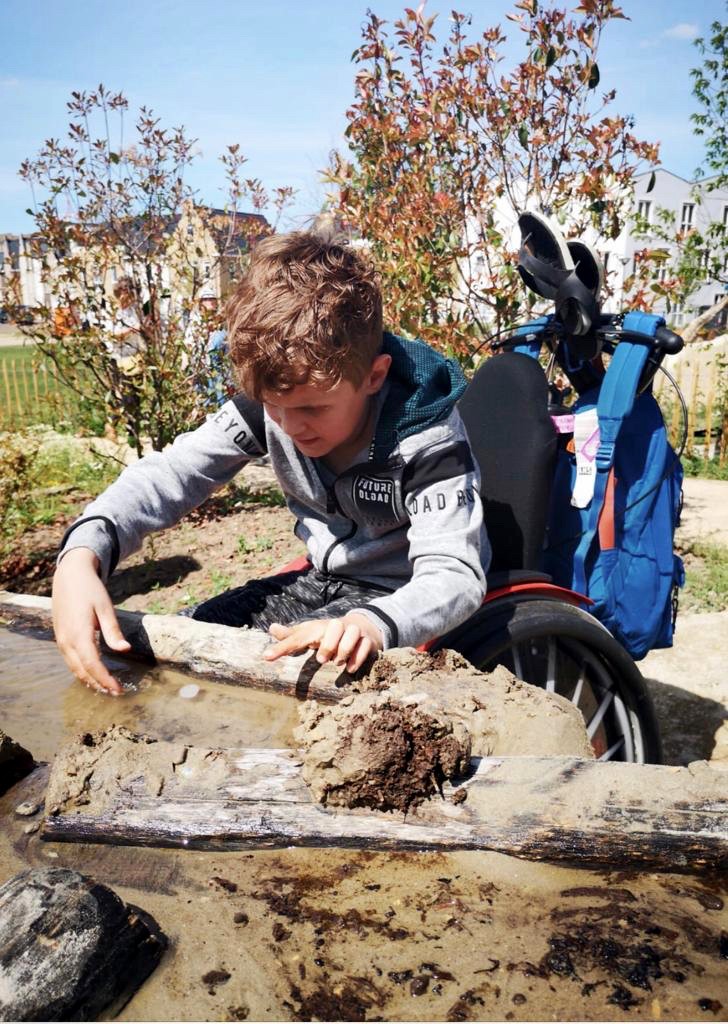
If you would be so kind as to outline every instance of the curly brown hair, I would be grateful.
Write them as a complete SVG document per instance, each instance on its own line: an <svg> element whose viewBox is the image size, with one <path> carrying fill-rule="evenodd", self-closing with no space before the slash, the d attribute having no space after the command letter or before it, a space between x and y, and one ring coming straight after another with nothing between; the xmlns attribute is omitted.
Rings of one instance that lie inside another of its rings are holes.
<svg viewBox="0 0 728 1024"><path fill-rule="evenodd" d="M345 379L360 386L382 346L382 299L378 277L367 260L357 250L313 232L299 231L271 236L256 244L248 272L228 302L226 312L231 360L244 392L260 401L263 392L282 393L304 383L332 388Z"/></svg>

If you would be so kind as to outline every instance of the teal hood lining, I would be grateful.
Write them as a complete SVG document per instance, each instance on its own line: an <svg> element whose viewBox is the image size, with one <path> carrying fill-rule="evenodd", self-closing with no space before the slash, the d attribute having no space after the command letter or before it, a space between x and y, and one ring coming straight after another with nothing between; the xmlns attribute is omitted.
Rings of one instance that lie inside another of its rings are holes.
<svg viewBox="0 0 728 1024"><path fill-rule="evenodd" d="M389 389L376 427L371 456L375 461L386 460L402 440L446 418L466 388L467 381L460 366L455 360L445 358L422 341L406 339L385 331L382 352L393 357L387 380Z"/></svg>

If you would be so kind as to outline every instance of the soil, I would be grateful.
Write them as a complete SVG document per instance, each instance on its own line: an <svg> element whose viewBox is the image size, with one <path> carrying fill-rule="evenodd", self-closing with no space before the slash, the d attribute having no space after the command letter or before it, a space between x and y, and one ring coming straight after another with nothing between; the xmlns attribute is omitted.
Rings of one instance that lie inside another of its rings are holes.
<svg viewBox="0 0 728 1024"><path fill-rule="evenodd" d="M158 613L174 613L251 579L271 574L306 552L293 533L294 521L285 507L271 471L264 465L250 465L237 477L237 485L224 488L187 516L177 526L146 539L141 550L128 558L112 577L109 590L115 604L128 610ZM57 551L66 529L90 500L90 496L77 494L72 512L47 525L29 531L19 538L12 553L0 562L0 589L46 596L50 595Z"/></svg>
<svg viewBox="0 0 728 1024"><path fill-rule="evenodd" d="M422 712L416 706L404 704L386 693L347 698L336 708L309 708L303 711L303 726L296 736L304 751L304 777L315 799L324 804L406 812L441 790L443 782L465 774L470 766L471 748L470 736L464 728L455 726L446 715L436 717Z"/></svg>
<svg viewBox="0 0 728 1024"><path fill-rule="evenodd" d="M154 916L171 939L169 954L116 1020L666 1020L723 1020L728 1009L726 878L576 870L486 853L393 855L367 851L287 849L242 853L212 853L42 842L33 819L16 814L17 806L43 804L46 776L41 768L0 797L0 882L31 866L67 866L93 876ZM1 708L4 728L39 760L50 760L74 735L119 724L184 745L290 747L296 714L291 700L205 681L193 702L179 698L183 677L117 661L112 669L137 683L128 700L106 700L74 684L53 644L0 633ZM288 510L271 504L270 477L262 467L249 467L241 477L254 495L221 493L127 561L111 583L114 599L130 609L172 612L223 589L275 570L302 553ZM656 697L669 764L728 754L728 743L720 745L728 693L728 614L680 615L675 649L654 652L641 665ZM49 594L55 551L70 517L26 535L0 570L0 586L19 592ZM685 488L692 535L700 535L700 512L688 480ZM728 484L709 500L728 527Z"/></svg>

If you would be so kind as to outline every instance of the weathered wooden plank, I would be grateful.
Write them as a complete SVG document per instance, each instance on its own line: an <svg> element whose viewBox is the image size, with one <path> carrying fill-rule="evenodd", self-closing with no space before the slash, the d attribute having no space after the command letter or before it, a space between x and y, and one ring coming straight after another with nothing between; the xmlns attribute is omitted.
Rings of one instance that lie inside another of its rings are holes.
<svg viewBox="0 0 728 1024"><path fill-rule="evenodd" d="M269 634L255 629L233 629L227 626L198 622L182 616L145 614L116 609L121 631L131 646L131 656L160 663L197 676L242 686L291 695L301 699L315 699L326 702L336 702L351 681L351 676L330 664L319 665L313 654L289 657L270 663L263 660L262 653L271 642ZM52 631L51 598L0 591L0 618L10 625L17 624Z"/></svg>
<svg viewBox="0 0 728 1024"><path fill-rule="evenodd" d="M170 774L156 796L144 775L125 780L103 808L90 814L83 805L50 814L43 823L42 838L62 841L235 850L301 845L403 850L488 849L536 860L573 861L583 865L674 870L728 868L728 772L699 765L681 768L597 762L572 758L528 757L474 759L472 774L458 785L467 799L453 803L453 788L446 785L442 798L428 801L406 816L359 810L332 810L314 803L302 778L296 753L288 750L224 751L224 770L210 786L205 782L204 752L197 751L196 769L186 778L177 771ZM49 788L49 802L53 800L53 779Z"/></svg>
<svg viewBox="0 0 728 1024"><path fill-rule="evenodd" d="M0 990L0 1020L93 1020L103 1011L118 1012L159 963L168 941L152 917L139 908L125 904L112 890L68 869L57 868L21 872L0 887L0 962L2 966Z"/></svg>

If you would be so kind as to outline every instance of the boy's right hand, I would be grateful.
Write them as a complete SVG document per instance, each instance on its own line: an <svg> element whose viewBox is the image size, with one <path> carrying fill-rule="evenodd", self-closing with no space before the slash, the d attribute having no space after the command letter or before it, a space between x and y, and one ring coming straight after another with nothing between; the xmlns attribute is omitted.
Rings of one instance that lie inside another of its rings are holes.
<svg viewBox="0 0 728 1024"><path fill-rule="evenodd" d="M87 548L78 547L71 550L63 557L54 574L52 597L53 621L56 641L68 666L81 682L93 689L117 696L124 692L121 684L107 669L101 660L95 632L100 629L107 646L123 654L130 650L130 645L122 635L111 599L105 586L98 575L99 561L94 552Z"/></svg>

